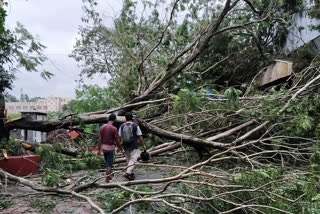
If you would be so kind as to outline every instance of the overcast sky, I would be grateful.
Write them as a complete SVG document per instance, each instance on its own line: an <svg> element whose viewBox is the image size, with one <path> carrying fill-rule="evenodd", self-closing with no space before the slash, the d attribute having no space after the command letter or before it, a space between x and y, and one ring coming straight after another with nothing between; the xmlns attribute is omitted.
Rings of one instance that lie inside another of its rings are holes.
<svg viewBox="0 0 320 214"><path fill-rule="evenodd" d="M16 25L17 21L21 22L33 35L37 35L37 37L47 48L44 53L49 57L49 61L45 62L44 68L56 75L47 82L39 77L39 73L30 73L21 71L17 75L17 80L14 81L14 89L7 92L20 98L20 90L22 87L24 93L32 97L38 96L43 97L53 96L70 97L74 98L76 83L80 70L77 66L77 64L73 59L68 57L71 52L77 38L78 28L81 23L81 17L83 14L81 0L10 0L8 8L8 16L6 21L6 25L9 29L13 29ZM121 2L120 0L101 0L101 8L106 16L106 22L111 25L112 21L111 17L116 17L119 13ZM92 84L96 83L101 86L105 85L107 81L97 76L94 80L88 80L88 83Z"/></svg>

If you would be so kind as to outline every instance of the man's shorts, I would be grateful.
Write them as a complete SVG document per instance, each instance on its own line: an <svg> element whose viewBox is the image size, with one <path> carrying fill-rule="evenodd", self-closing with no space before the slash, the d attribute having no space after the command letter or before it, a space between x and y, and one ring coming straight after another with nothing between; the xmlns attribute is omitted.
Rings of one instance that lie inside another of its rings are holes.
<svg viewBox="0 0 320 214"><path fill-rule="evenodd" d="M109 167L111 167L112 169L114 156L114 151L104 151L103 154L104 152L104 157L106 162L106 166Z"/></svg>

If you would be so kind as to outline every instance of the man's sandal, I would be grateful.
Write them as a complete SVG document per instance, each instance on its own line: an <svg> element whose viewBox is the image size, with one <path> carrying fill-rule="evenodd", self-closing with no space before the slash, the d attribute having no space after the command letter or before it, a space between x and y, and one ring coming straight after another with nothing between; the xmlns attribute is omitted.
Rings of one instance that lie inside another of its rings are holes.
<svg viewBox="0 0 320 214"><path fill-rule="evenodd" d="M133 173L130 174L126 173L125 176L128 180L134 180L135 177Z"/></svg>

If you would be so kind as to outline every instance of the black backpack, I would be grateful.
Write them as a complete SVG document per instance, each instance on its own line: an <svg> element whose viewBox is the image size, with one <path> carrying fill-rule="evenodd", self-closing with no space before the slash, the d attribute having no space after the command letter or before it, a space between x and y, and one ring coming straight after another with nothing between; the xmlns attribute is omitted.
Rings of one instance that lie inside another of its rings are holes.
<svg viewBox="0 0 320 214"><path fill-rule="evenodd" d="M140 154L140 157L143 162L147 162L150 158L150 154L145 150Z"/></svg>
<svg viewBox="0 0 320 214"><path fill-rule="evenodd" d="M136 136L137 129L137 125L133 123L126 123L122 125L122 128L121 135L123 139L123 143L125 144L129 144L134 143L137 139L137 134Z"/></svg>

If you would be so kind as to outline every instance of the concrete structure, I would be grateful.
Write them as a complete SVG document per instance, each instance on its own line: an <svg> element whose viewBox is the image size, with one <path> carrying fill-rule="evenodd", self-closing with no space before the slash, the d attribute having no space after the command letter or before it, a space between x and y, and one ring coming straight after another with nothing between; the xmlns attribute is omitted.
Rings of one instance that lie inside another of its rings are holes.
<svg viewBox="0 0 320 214"><path fill-rule="evenodd" d="M288 77L292 74L293 68L292 70L293 64L291 61L279 60L275 60L275 63L269 66L266 71L261 74L258 78L258 82L257 80L259 86L263 86L273 82L280 79Z"/></svg>
<svg viewBox="0 0 320 214"><path fill-rule="evenodd" d="M40 99L36 102L8 102L5 104L7 109L8 113L17 113L22 112L33 111L35 110L39 112L45 112L43 113L54 112L58 112L62 111L64 105L68 104L72 99L70 98L52 97L50 97L46 99Z"/></svg>
<svg viewBox="0 0 320 214"><path fill-rule="evenodd" d="M46 140L46 133L44 132L36 131L32 130L20 129L13 129L15 130L10 130L10 136L14 138L32 143L38 143L45 142ZM30 111L26 112L21 112L22 115L20 116L30 118L31 120L42 121L47 120L47 114L42 112L33 111Z"/></svg>
<svg viewBox="0 0 320 214"><path fill-rule="evenodd" d="M320 31L311 29L311 26L320 26L320 20L309 17L306 11L312 7L315 5L315 2L311 0L303 0L305 11L300 13L293 14L292 19L293 25L288 29L288 33L283 52L289 53L308 43L309 43L312 51L316 52L320 52ZM269 85L278 80L280 80L291 76L292 72L293 63L291 61L279 60L275 60L275 63L269 66L266 71L261 74L258 78L257 83L260 86L264 86Z"/></svg>
<svg viewBox="0 0 320 214"><path fill-rule="evenodd" d="M310 18L306 12L302 12L301 14L299 13L293 14L292 20L293 22L293 26L288 29L289 32L287 38L286 43L284 47L284 51L287 52L291 52L302 46L307 43L311 42L311 46L313 50L313 51L317 52L320 51L320 32L316 30L311 30L310 27L312 25L316 26L320 25L320 20ZM304 4L307 9L312 7L313 5L314 7L314 1L306 0L304 0Z"/></svg>

